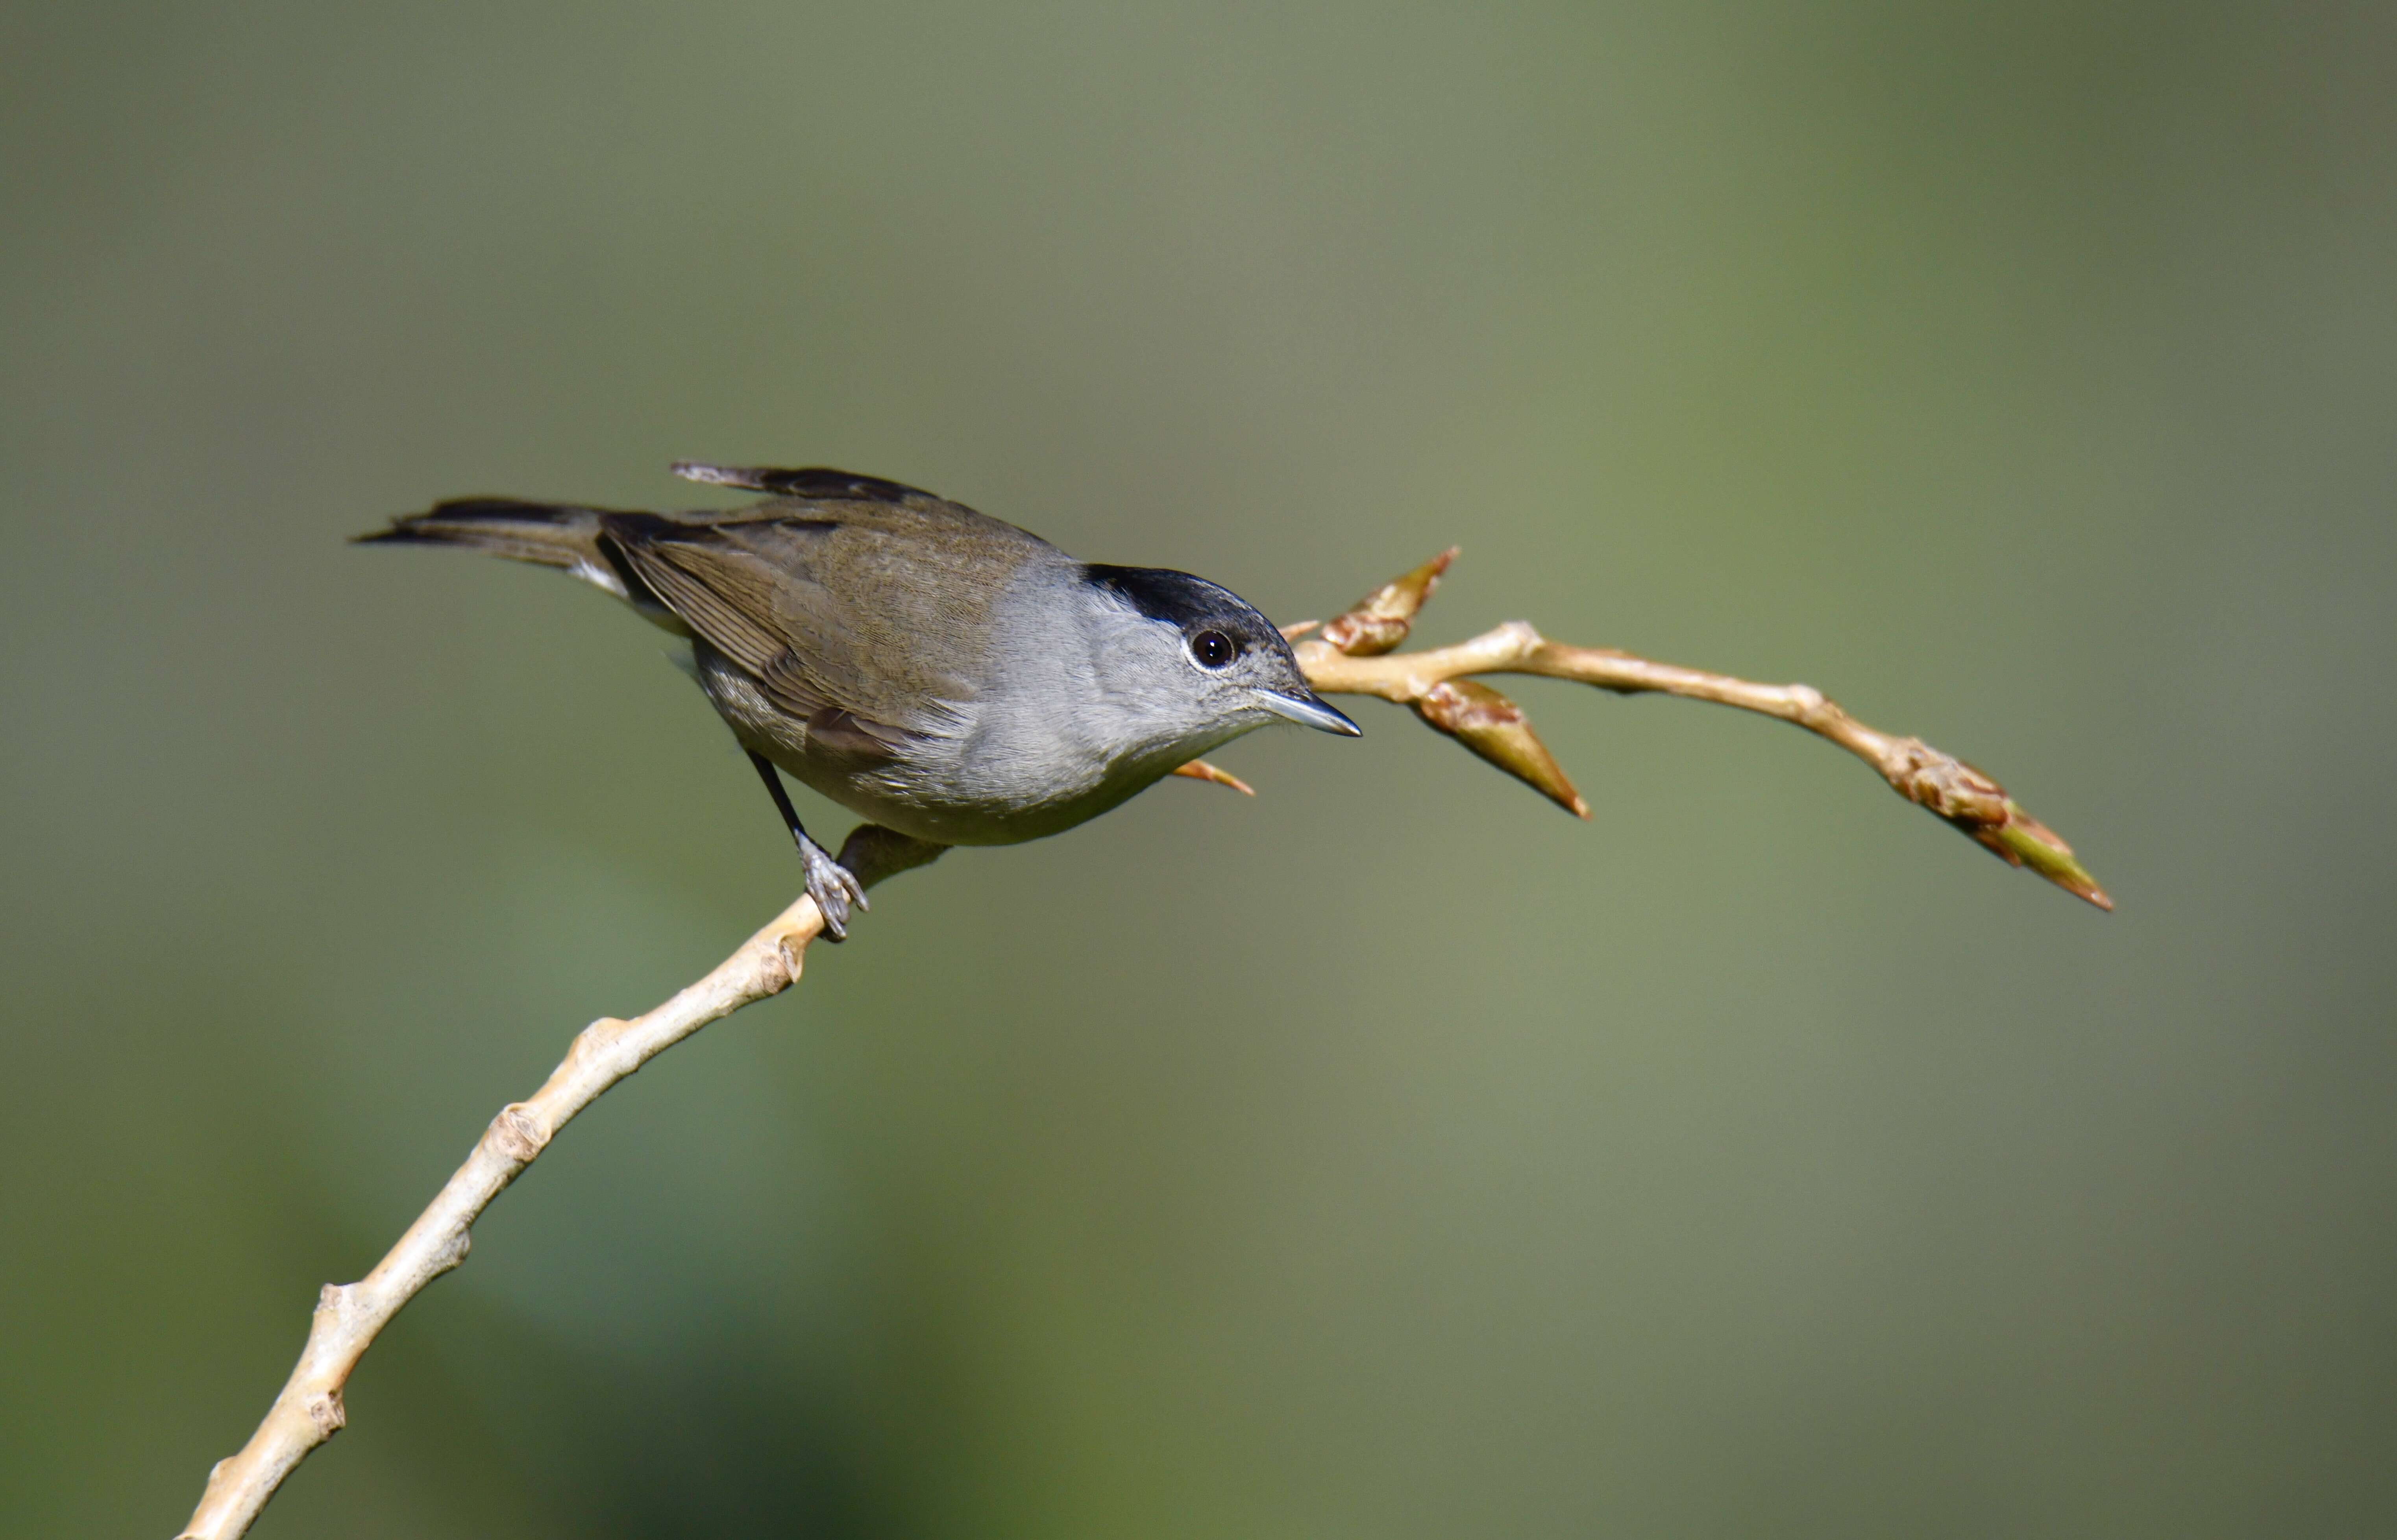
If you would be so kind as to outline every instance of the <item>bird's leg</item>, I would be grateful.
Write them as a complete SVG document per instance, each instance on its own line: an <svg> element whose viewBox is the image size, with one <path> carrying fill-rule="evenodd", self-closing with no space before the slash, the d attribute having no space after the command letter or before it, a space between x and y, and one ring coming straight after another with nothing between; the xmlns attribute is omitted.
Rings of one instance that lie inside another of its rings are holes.
<svg viewBox="0 0 2397 1540"><path fill-rule="evenodd" d="M844 940L851 904L861 910L871 909L858 878L806 833L772 763L752 751L748 757L766 785L797 846L805 868L805 890L815 902L823 917L825 937L836 943Z"/></svg>

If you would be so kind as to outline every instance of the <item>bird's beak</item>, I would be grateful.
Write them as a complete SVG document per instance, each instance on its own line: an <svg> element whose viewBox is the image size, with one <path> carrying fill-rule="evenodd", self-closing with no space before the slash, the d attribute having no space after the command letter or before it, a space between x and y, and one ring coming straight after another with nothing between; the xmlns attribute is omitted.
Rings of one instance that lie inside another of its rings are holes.
<svg viewBox="0 0 2397 1540"><path fill-rule="evenodd" d="M1320 730L1346 736L1361 736L1361 730L1346 716L1311 692L1293 696L1258 688L1251 692L1256 703L1265 709L1291 720Z"/></svg>

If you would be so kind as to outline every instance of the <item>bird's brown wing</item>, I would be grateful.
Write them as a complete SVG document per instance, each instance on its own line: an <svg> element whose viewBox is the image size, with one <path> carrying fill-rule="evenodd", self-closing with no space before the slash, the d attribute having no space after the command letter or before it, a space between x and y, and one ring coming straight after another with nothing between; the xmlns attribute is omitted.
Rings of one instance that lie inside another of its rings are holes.
<svg viewBox="0 0 2397 1540"><path fill-rule="evenodd" d="M628 566L690 630L758 682L775 706L803 720L828 707L857 711L861 690L842 689L862 672L850 639L856 629L840 600L818 578L808 556L838 529L831 520L786 519L747 525L688 524L650 515L619 515L605 520L605 535Z"/></svg>
<svg viewBox="0 0 2397 1540"><path fill-rule="evenodd" d="M786 499L717 516L609 515L602 523L606 539L625 563L690 629L755 679L776 707L809 721L821 741L867 754L957 724L956 706L971 699L987 632L989 605L1023 560L1054 549L1018 529L919 492L901 489L895 495Z"/></svg>

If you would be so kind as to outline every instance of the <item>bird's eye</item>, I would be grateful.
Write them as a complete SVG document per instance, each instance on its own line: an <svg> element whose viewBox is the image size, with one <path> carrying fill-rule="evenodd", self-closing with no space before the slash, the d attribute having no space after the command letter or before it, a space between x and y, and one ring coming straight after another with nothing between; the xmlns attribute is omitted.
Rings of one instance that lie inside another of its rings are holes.
<svg viewBox="0 0 2397 1540"><path fill-rule="evenodd" d="M1212 670L1222 668L1230 663L1236 654L1235 645L1223 632L1209 629L1199 633L1190 639L1191 655L1201 666Z"/></svg>

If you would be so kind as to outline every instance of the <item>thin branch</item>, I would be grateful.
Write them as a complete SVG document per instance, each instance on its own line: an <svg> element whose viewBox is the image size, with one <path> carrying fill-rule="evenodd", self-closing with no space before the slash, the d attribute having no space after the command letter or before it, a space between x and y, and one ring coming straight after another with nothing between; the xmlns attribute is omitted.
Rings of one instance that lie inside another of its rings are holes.
<svg viewBox="0 0 2397 1540"><path fill-rule="evenodd" d="M324 1287L301 1359L257 1430L240 1452L212 1468L203 1498L179 1540L233 1540L246 1532L285 1477L344 1425L343 1388L351 1372L393 1316L434 1279L464 1261L475 1220L579 1112L652 1057L707 1024L798 982L805 950L823 928L814 902L804 896L745 942L715 970L657 1008L629 1021L603 1017L583 1030L543 1086L528 1100L502 1108L462 1164L397 1243L362 1281ZM868 885L936 857L940 850L867 825L844 845L840 859Z"/></svg>
<svg viewBox="0 0 2397 1540"><path fill-rule="evenodd" d="M1467 676L1508 672L1562 678L1625 694L1653 692L1707 701L1775 716L1828 739L1871 764L1897 794L1938 815L2012 865L2024 866L2103 910L2114 905L2063 839L2020 807L1986 773L1914 738L1889 735L1858 721L1812 686L1764 684L1645 659L1619 649L1575 647L1545 639L1528 622L1515 621L1451 647L1393 654L1457 551L1453 547L1369 596L1293 649L1312 685L1321 692L1373 695L1413 707L1424 720L1586 818L1586 805L1512 701ZM1315 628L1311 623L1288 628L1294 636Z"/></svg>

